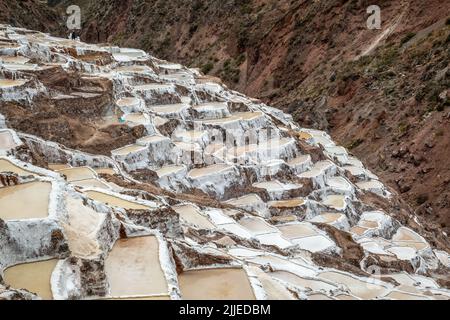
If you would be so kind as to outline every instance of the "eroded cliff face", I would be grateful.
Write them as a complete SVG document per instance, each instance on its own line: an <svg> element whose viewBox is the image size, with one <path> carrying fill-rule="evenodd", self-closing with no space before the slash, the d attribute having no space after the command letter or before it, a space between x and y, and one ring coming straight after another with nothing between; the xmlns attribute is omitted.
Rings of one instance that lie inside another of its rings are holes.
<svg viewBox="0 0 450 320"><path fill-rule="evenodd" d="M449 107L448 45L450 4L446 1L433 0L424 2L419 0L399 1L390 0L368 1L322 0L318 1L252 0L200 1L186 0L164 1L53 1L60 9L77 2L81 7L83 14L82 39L91 42L105 42L141 48L165 59L200 68L203 72L219 77L231 88L260 99L290 113L301 126L327 131L338 143L347 147L388 185L396 190L414 210L419 219L430 229L438 228L449 234L450 200L449 187L450 173L446 160L449 156ZM381 30L369 30L366 26L368 6L376 4L381 8Z"/></svg>
<svg viewBox="0 0 450 320"><path fill-rule="evenodd" d="M0 25L0 34L0 233L0 299L181 299L448 299L449 239L439 230L427 230L394 191L387 187L355 157L324 132L300 127L286 113L230 89L216 80L193 69L158 59L141 50L88 44L54 37L38 32Z"/></svg>

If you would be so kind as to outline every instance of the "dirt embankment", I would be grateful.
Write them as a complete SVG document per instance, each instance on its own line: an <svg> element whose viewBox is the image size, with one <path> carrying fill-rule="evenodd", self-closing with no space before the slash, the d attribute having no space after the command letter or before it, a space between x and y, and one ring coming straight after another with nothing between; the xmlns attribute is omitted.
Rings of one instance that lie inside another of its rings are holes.
<svg viewBox="0 0 450 320"><path fill-rule="evenodd" d="M42 96L36 97L32 108L26 103L0 102L0 114L5 116L8 126L20 132L31 134L47 140L57 142L71 148L94 154L110 155L110 151L133 143L138 139L146 135L145 127L141 126L129 127L128 125L119 123L117 111L114 106L111 95L112 89L112 84L108 79L91 77L81 77L75 73L66 72L59 68L54 68L37 75L38 79L45 84L53 97L52 99Z"/></svg>

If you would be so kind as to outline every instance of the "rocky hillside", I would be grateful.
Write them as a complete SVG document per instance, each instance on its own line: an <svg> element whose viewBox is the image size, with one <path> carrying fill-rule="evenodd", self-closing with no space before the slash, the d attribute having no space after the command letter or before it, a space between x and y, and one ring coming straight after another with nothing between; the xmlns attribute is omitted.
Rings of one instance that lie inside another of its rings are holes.
<svg viewBox="0 0 450 320"><path fill-rule="evenodd" d="M13 1L7 0L0 0L0 23L5 23L19 27L26 27L41 31L59 34L63 31L63 16L57 11L47 5L46 1L32 0Z"/></svg>
<svg viewBox="0 0 450 320"><path fill-rule="evenodd" d="M450 2L437 0L424 1L416 0L404 1L326 0L310 1L264 0L223 0L201 1L197 0L149 1L78 1L84 12L83 39L89 42L106 42L142 48L160 57L198 68L205 73L219 77L230 87L274 105L290 113L303 126L325 130L357 156L401 195L430 228L439 228L450 233L450 169L445 160L449 158L449 102L448 98L449 78L448 70L449 52L449 22ZM382 30L368 30L366 7L374 3L381 7ZM68 4L62 1L61 8Z"/></svg>
<svg viewBox="0 0 450 320"><path fill-rule="evenodd" d="M211 299L294 299L324 300L399 299L450 300L448 237L438 229L430 230L417 219L402 200L345 148L336 144L326 132L300 127L288 114L228 88L215 79L204 75L197 70L156 58L142 50L89 44L0 24L0 299L106 299L110 300Z"/></svg>

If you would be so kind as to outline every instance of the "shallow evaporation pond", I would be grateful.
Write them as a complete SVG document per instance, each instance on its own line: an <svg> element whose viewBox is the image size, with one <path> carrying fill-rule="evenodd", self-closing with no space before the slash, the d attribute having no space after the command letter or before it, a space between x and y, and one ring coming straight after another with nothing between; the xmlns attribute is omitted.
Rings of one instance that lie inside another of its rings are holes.
<svg viewBox="0 0 450 320"><path fill-rule="evenodd" d="M263 113L258 111L256 112L245 112L233 114L243 120L252 120L260 117L263 116Z"/></svg>
<svg viewBox="0 0 450 320"><path fill-rule="evenodd" d="M110 186L102 181L98 179L88 179L86 180L76 181L72 183L75 185L82 188L93 188L110 189Z"/></svg>
<svg viewBox="0 0 450 320"><path fill-rule="evenodd" d="M194 169L189 172L189 176L192 178L199 178L205 176L214 174L222 172L233 167L230 166L225 164L215 164L217 165L213 165L206 167L198 169Z"/></svg>
<svg viewBox="0 0 450 320"><path fill-rule="evenodd" d="M116 104L120 107L131 106L136 106L140 104L140 100L136 98L132 97L124 97L126 98L122 98L117 101L116 100Z"/></svg>
<svg viewBox="0 0 450 320"><path fill-rule="evenodd" d="M182 166L177 166L173 165L175 166L165 166L158 170L156 170L157 175L161 178L162 177L176 173L177 173L183 170L185 168Z"/></svg>
<svg viewBox="0 0 450 320"><path fill-rule="evenodd" d="M14 140L13 137L9 131L1 131L0 134L0 151L1 149L8 150L14 148L18 145L17 144Z"/></svg>
<svg viewBox="0 0 450 320"><path fill-rule="evenodd" d="M286 282L290 284L298 286L304 288L308 288L314 291L318 291L322 290L329 291L337 289L337 287L335 286L320 280L310 279L300 277L290 272L284 271L277 271L269 274L275 278Z"/></svg>
<svg viewBox="0 0 450 320"><path fill-rule="evenodd" d="M377 297L380 297L388 291L387 287L374 283L363 281L361 280L342 273L330 271L331 272L324 272L319 275L320 278L326 279L334 283L339 283L343 284L348 287L352 294L360 298L365 299L373 299Z"/></svg>
<svg viewBox="0 0 450 320"><path fill-rule="evenodd" d="M253 205L257 204L262 203L262 201L259 196L258 196L255 194L249 194L238 198L229 200L227 203L237 207Z"/></svg>
<svg viewBox="0 0 450 320"><path fill-rule="evenodd" d="M369 180L371 181L366 181L357 183L356 185L360 188L364 190L377 189L382 189L384 188L383 184L379 181L375 180Z"/></svg>
<svg viewBox="0 0 450 320"><path fill-rule="evenodd" d="M180 216L181 220L185 221L186 223L194 225L202 229L213 229L215 228L214 224L210 222L207 218L200 213L197 208L190 204L185 205L177 206L173 207L173 208Z"/></svg>
<svg viewBox="0 0 450 320"><path fill-rule="evenodd" d="M17 166L11 162L7 160L3 159L0 159L0 172L12 172L21 176L35 175L35 173L28 171Z"/></svg>
<svg viewBox="0 0 450 320"><path fill-rule="evenodd" d="M93 200L101 202L112 206L119 207L126 209L135 210L147 210L150 208L149 207L117 197L102 192L92 191L87 191L86 193L89 198Z"/></svg>
<svg viewBox="0 0 450 320"><path fill-rule="evenodd" d="M405 241L422 242L424 241L423 238L413 231L405 227L401 227L401 229L400 227L394 236L393 235L393 240L396 241Z"/></svg>
<svg viewBox="0 0 450 320"><path fill-rule="evenodd" d="M17 265L6 269L4 273L4 279L5 283L16 289L25 289L37 295L46 300L52 300L53 296L51 288L51 275L58 262L57 258L52 260L30 263Z"/></svg>
<svg viewBox="0 0 450 320"><path fill-rule="evenodd" d="M322 223L331 224L338 221L339 220L344 217L342 214L336 213L324 213L317 216L310 220L312 222Z"/></svg>
<svg viewBox="0 0 450 320"><path fill-rule="evenodd" d="M158 114L166 114L179 113L185 109L186 109L190 106L188 105L183 103L180 103L176 104L158 105L152 106L150 107L152 111L153 111Z"/></svg>
<svg viewBox="0 0 450 320"><path fill-rule="evenodd" d="M132 145L112 151L113 154L118 155L128 155L128 154L144 150L147 148L145 146L135 145L137 144L133 145Z"/></svg>
<svg viewBox="0 0 450 320"><path fill-rule="evenodd" d="M314 137L310 134L306 132L303 131L299 131L297 135L299 139L304 140L309 140L313 138Z"/></svg>
<svg viewBox="0 0 450 320"><path fill-rule="evenodd" d="M163 272L159 258L159 242L157 238L152 235L147 237L143 237L124 239L118 240L105 261L105 271L110 287L110 296L117 298L138 296L167 295L168 291L167 281Z"/></svg>
<svg viewBox="0 0 450 320"><path fill-rule="evenodd" d="M329 196L328 196L324 199L323 204L329 207L333 208L337 210L341 210L345 208L346 205L345 200L346 197L341 195L331 195Z"/></svg>
<svg viewBox="0 0 450 320"><path fill-rule="evenodd" d="M295 239L305 237L314 236L318 234L316 230L310 225L308 224L297 223L293 224L285 225L278 226L279 231L280 230L284 237L288 239Z"/></svg>
<svg viewBox="0 0 450 320"><path fill-rule="evenodd" d="M270 233L277 232L276 228L270 225L263 220L258 218L250 217L245 217L239 221L239 224L251 231L252 233L257 234Z"/></svg>
<svg viewBox="0 0 450 320"><path fill-rule="evenodd" d="M116 173L114 169L112 168L95 168L94 171L98 174L104 174L115 175Z"/></svg>
<svg viewBox="0 0 450 320"><path fill-rule="evenodd" d="M95 177L95 173L90 168L86 167L79 167L77 168L71 168L59 170L58 172L64 174L69 182L84 180L90 179L94 179Z"/></svg>
<svg viewBox="0 0 450 320"><path fill-rule="evenodd" d="M152 73L153 71L152 69L146 66L123 66L121 67L117 68L114 70L118 72L122 72L141 73Z"/></svg>
<svg viewBox="0 0 450 320"><path fill-rule="evenodd" d="M50 170L57 171L71 168L72 167L68 164L62 164L52 163L54 164L49 164L48 166Z"/></svg>
<svg viewBox="0 0 450 320"><path fill-rule="evenodd" d="M141 113L133 113L125 116L124 115L125 120L134 123L141 124L145 124L149 122L145 116Z"/></svg>
<svg viewBox="0 0 450 320"><path fill-rule="evenodd" d="M169 140L169 138L161 135L153 135L149 136L146 136L136 141L140 144L148 144L155 143L167 140Z"/></svg>
<svg viewBox="0 0 450 320"><path fill-rule="evenodd" d="M24 64L28 62L30 59L20 56L0 56L0 61L6 63Z"/></svg>
<svg viewBox="0 0 450 320"><path fill-rule="evenodd" d="M9 187L0 188L0 214L0 218L4 220L14 220L31 219L46 218L48 215L48 210L49 198L52 186L51 183L43 182L32 182Z"/></svg>
<svg viewBox="0 0 450 320"><path fill-rule="evenodd" d="M299 207L305 204L305 203L304 199L300 198L296 199L294 199L278 201L274 201L269 203L270 207L279 208L292 208Z"/></svg>
<svg viewBox="0 0 450 320"><path fill-rule="evenodd" d="M418 295L404 292L398 291L393 291L387 295L386 294L386 298L388 298L396 300L428 300L429 298L423 295Z"/></svg>
<svg viewBox="0 0 450 320"><path fill-rule="evenodd" d="M11 88L21 86L25 84L27 82L24 80L16 80L4 79L0 79L0 88Z"/></svg>
<svg viewBox="0 0 450 320"><path fill-rule="evenodd" d="M184 272L178 277L182 298L186 300L255 300L255 296L247 275L244 269L232 268L220 268L216 269L195 270Z"/></svg>

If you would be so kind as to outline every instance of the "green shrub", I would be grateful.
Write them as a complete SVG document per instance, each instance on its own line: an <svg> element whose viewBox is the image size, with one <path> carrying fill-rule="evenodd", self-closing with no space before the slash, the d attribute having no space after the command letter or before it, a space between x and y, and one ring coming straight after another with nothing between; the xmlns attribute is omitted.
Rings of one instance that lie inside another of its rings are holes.
<svg viewBox="0 0 450 320"><path fill-rule="evenodd" d="M401 42L401 46L402 46L412 39L414 36L415 38L416 33L411 32L409 33L403 38L402 38Z"/></svg>
<svg viewBox="0 0 450 320"><path fill-rule="evenodd" d="M209 62L204 65L203 65L201 69L202 73L207 74L214 68L214 64L211 62Z"/></svg>

